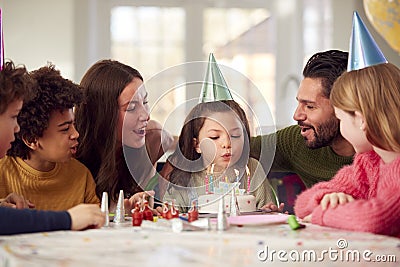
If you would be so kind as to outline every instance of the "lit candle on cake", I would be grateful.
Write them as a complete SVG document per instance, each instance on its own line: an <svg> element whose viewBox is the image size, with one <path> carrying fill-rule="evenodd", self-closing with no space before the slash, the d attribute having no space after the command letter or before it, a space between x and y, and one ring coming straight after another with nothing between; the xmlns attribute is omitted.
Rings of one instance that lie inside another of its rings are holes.
<svg viewBox="0 0 400 267"><path fill-rule="evenodd" d="M251 192L250 191L250 172L248 166L246 166L247 181L247 193Z"/></svg>
<svg viewBox="0 0 400 267"><path fill-rule="evenodd" d="M211 171L209 177L209 190L212 194L214 191L213 179L214 165L215 165L214 162L211 166Z"/></svg>
<svg viewBox="0 0 400 267"><path fill-rule="evenodd" d="M235 169L234 170L236 176L236 180L235 184L233 188L234 188L235 194L239 194L239 186L240 184L239 179L240 181L239 174L240 174L239 170Z"/></svg>
<svg viewBox="0 0 400 267"><path fill-rule="evenodd" d="M239 183L239 171L236 169L234 169L234 170L236 177L236 182Z"/></svg>
<svg viewBox="0 0 400 267"><path fill-rule="evenodd" d="M209 194L209 180L210 166L208 166L207 169L204 181L205 187L205 193L208 194Z"/></svg>

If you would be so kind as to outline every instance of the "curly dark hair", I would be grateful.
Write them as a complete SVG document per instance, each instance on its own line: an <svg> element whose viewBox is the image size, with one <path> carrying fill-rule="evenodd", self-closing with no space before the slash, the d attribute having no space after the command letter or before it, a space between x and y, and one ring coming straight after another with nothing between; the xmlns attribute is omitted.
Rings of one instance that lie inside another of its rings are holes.
<svg viewBox="0 0 400 267"><path fill-rule="evenodd" d="M334 82L342 73L346 71L347 66L348 62L348 52L344 52L339 50L327 50L329 51L320 52L313 55L308 61L303 70L303 74L304 78L320 78L322 83L324 96L329 99L330 93Z"/></svg>
<svg viewBox="0 0 400 267"><path fill-rule="evenodd" d="M17 156L23 159L29 159L31 149L25 145L24 140L28 142L33 142L38 138L42 137L45 129L47 129L51 114L55 111L62 111L69 109L82 102L83 98L82 92L79 86L71 81L66 79L61 76L60 71L56 70L54 65L50 64L32 72L31 71L31 76L36 82L36 91L32 99L24 103L21 111L18 117L18 122L20 126L20 132L16 135L16 139L12 144L12 148L6 153L10 156Z"/></svg>
<svg viewBox="0 0 400 267"><path fill-rule="evenodd" d="M18 66L16 67L12 61L7 61L4 65L0 72L0 114L3 114L6 110L9 104L16 100L28 100L31 95L34 83L26 70L25 66Z"/></svg>

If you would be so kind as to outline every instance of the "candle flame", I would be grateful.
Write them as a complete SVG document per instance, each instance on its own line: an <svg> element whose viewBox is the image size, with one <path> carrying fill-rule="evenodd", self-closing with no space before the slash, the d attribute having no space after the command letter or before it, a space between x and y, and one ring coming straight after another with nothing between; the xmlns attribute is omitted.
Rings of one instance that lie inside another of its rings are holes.
<svg viewBox="0 0 400 267"><path fill-rule="evenodd" d="M246 174L249 175L250 175L250 172L248 166L246 166Z"/></svg>

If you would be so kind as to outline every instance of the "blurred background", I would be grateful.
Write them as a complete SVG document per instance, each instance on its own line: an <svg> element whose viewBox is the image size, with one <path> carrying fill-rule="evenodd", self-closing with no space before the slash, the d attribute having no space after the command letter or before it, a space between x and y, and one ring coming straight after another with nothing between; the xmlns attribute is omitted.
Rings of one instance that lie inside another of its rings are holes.
<svg viewBox="0 0 400 267"><path fill-rule="evenodd" d="M210 52L214 53L218 63L226 67L222 71L228 83L255 114L260 117L264 114L267 119L258 123L252 122L252 134L271 131L294 123L292 115L297 104L295 98L299 83L302 78L302 68L309 57L316 52L331 49L348 50L353 10L358 12L389 61L400 67L399 46L399 0L214 0L4 0L0 0L3 23L5 58L11 59L17 64L25 64L30 71L52 62L60 70L63 76L78 83L85 72L92 64L101 59L112 58L137 68L147 80L153 80L153 86L147 87L153 118L168 124L169 130L178 135L187 110L176 109L171 119L172 110L187 100L198 97L200 91L183 86L182 90L168 91L176 84L181 84L199 75L182 67L156 79L157 74L182 63L196 61L206 61ZM205 69L196 71L203 77Z"/></svg>

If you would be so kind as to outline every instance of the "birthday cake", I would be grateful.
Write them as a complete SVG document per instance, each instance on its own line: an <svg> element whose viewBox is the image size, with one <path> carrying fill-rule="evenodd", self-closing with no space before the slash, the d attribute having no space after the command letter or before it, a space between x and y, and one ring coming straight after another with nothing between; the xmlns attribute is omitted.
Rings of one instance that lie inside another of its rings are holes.
<svg viewBox="0 0 400 267"><path fill-rule="evenodd" d="M198 207L200 213L218 213L219 205L219 201L223 196L224 198L225 209L228 214L230 211L230 203L231 195L229 194L224 196L219 194L207 194L205 195L200 195L198 198ZM251 195L237 195L237 200L240 212L252 212L256 210L256 200L255 196Z"/></svg>

